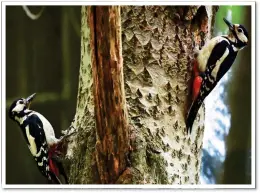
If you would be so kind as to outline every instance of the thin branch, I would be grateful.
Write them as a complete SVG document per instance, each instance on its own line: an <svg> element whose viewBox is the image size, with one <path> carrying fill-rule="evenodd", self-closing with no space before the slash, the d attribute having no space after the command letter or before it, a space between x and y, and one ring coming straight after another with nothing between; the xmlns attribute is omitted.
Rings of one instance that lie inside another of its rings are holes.
<svg viewBox="0 0 260 193"><path fill-rule="evenodd" d="M39 18L42 14L45 7L42 7L41 11L37 14L33 14L29 9L28 6L22 6L22 7L26 14L30 19L35 20L39 19Z"/></svg>

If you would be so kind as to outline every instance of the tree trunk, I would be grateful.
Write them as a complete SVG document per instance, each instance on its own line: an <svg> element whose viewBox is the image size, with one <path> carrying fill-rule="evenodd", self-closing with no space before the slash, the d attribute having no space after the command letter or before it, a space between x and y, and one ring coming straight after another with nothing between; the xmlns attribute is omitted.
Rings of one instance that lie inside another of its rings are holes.
<svg viewBox="0 0 260 193"><path fill-rule="evenodd" d="M82 7L81 28L81 58L79 78L79 83L77 99L77 105L75 118L72 126L77 129L77 133L69 138L71 142L68 142L68 148L66 156L67 165L68 173L69 183L74 184L87 184L100 183L97 167L95 163L95 158L94 151L95 153L96 133L96 126L94 114L93 82L92 71L92 63L96 61L93 57L95 54L95 50L91 46L94 34L92 33L90 28L93 23L92 7Z"/></svg>
<svg viewBox="0 0 260 193"><path fill-rule="evenodd" d="M186 135L185 117L187 109L190 103L191 65L195 48L203 45L206 40L211 37L212 26L217 8L209 6L121 6L121 18L122 32L120 32L120 18L119 7L103 7L82 7L82 19L81 60L77 109L73 126L78 129L77 134L71 137L68 145L67 162L70 183L87 183L172 184L198 184L199 180L202 142L204 127L204 107L200 109L199 115L194 124L192 135ZM123 80L121 53L123 57L123 68L124 78ZM122 37L122 49L120 41L120 33Z"/></svg>
<svg viewBox="0 0 260 193"><path fill-rule="evenodd" d="M95 55L96 62L92 63L94 83L94 88L96 127L97 138L96 141L96 159L101 182L104 183L113 183L116 181L126 168L127 158L129 148L128 127L128 121L124 89L123 80L123 62L121 44L120 7L116 6L105 7L101 6L93 7L94 23L93 33L95 37L94 45L90 45L96 48Z"/></svg>

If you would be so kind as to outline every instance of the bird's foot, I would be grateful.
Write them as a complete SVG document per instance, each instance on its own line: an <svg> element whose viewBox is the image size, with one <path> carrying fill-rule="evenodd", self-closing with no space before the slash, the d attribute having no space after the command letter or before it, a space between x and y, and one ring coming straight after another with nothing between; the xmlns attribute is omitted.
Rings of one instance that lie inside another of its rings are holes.
<svg viewBox="0 0 260 193"><path fill-rule="evenodd" d="M68 137L76 133L76 128L73 126L74 124L75 119L73 119L70 126L65 130L63 130L60 132L64 135L60 138L62 141L63 138Z"/></svg>

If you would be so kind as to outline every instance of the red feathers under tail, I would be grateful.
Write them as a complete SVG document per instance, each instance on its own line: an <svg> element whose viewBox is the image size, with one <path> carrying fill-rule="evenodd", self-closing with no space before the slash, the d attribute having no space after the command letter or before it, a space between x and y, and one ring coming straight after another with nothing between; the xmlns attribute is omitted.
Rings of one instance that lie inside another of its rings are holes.
<svg viewBox="0 0 260 193"><path fill-rule="evenodd" d="M50 171L53 175L54 180L53 178L54 183L55 183L59 182L57 183L61 184L61 180L59 179L61 175L63 176L66 184L68 184L68 180L64 169L61 162L60 162L58 158L60 153L57 151L56 146L56 144L49 149L49 165Z"/></svg>
<svg viewBox="0 0 260 193"><path fill-rule="evenodd" d="M195 120L197 113L200 107L199 101L197 100L196 100L199 94L203 79L202 78L200 75L200 72L198 68L198 63L196 59L193 62L193 74L194 80L193 78L192 93L192 103L187 116L186 123L187 128L187 132L191 132L194 120Z"/></svg>

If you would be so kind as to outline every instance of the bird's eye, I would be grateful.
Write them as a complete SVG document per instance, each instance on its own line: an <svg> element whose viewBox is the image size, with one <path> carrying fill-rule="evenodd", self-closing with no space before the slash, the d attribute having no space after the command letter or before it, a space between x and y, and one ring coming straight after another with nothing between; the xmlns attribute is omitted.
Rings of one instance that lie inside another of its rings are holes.
<svg viewBox="0 0 260 193"><path fill-rule="evenodd" d="M23 101L19 101L19 104L23 104Z"/></svg>
<svg viewBox="0 0 260 193"><path fill-rule="evenodd" d="M240 28L238 28L238 32L241 33L243 30Z"/></svg>

